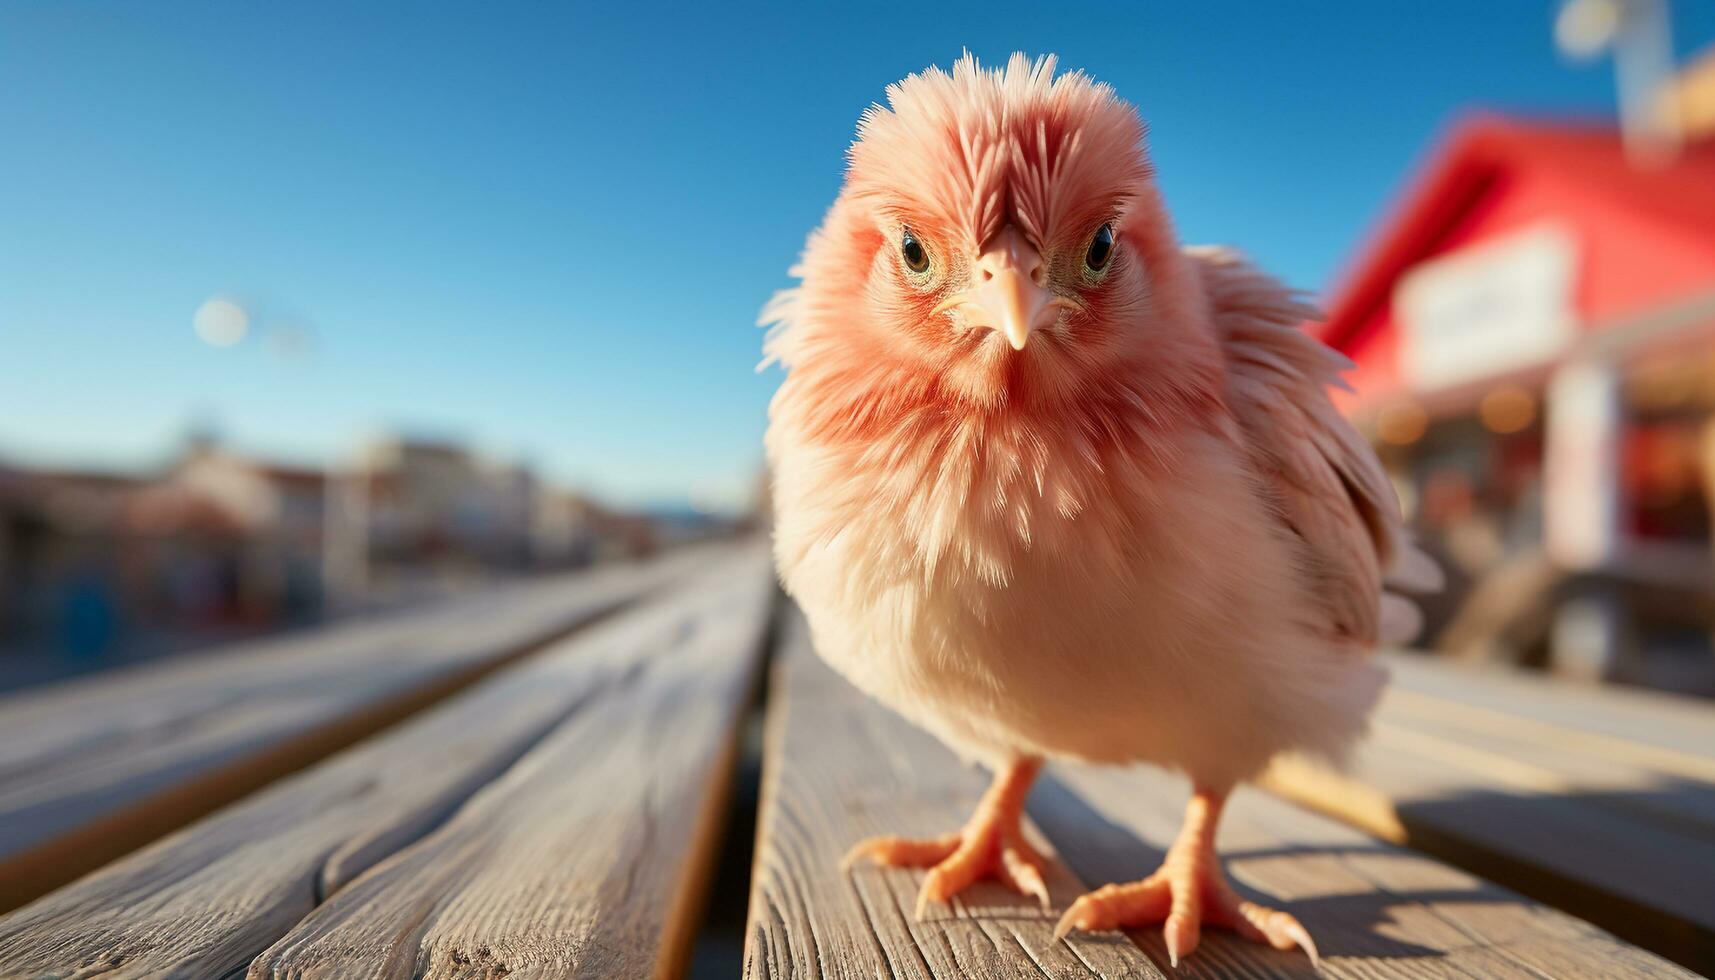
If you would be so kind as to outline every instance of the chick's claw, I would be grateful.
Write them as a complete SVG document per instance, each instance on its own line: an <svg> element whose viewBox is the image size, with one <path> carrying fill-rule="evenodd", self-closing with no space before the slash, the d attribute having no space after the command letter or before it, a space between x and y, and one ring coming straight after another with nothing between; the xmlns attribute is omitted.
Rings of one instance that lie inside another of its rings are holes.
<svg viewBox="0 0 1715 980"><path fill-rule="evenodd" d="M957 850L960 842L960 834L955 832L930 839L914 839L896 836L881 836L868 838L854 845L841 860L841 871L848 871L866 858L877 864L899 867L926 867L935 865L949 857Z"/></svg>
<svg viewBox="0 0 1715 980"><path fill-rule="evenodd" d="M1085 931L1104 931L1134 924L1157 921L1165 917L1171 902L1171 891L1160 878L1152 877L1141 881L1123 884L1110 884L1077 899L1058 921L1054 933L1056 939L1063 938L1075 929Z"/></svg>
<svg viewBox="0 0 1715 980"><path fill-rule="evenodd" d="M964 830L922 840L890 836L869 838L852 847L841 863L844 871L866 858L887 866L929 868L918 897L915 916L921 920L932 903L945 902L984 877L993 877L1013 891L1036 900L1045 912L1051 905L1045 879L1046 859L1025 839L1022 829L1023 799L1040 763L1026 760L1003 769Z"/></svg>
<svg viewBox="0 0 1715 980"><path fill-rule="evenodd" d="M993 877L1011 890L1036 900L1045 912L1050 902L1043 871L1045 859L1028 843L1017 829L1003 830L991 823L974 829L921 840L890 836L866 839L852 848L841 862L845 871L867 858L877 864L896 867L928 867L916 907L916 918L923 918L931 904L945 902L984 877Z"/></svg>

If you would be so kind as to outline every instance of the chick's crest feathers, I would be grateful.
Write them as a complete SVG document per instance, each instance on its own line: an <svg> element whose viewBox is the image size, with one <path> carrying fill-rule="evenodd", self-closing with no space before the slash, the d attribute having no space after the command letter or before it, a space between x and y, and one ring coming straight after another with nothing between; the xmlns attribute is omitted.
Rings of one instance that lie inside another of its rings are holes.
<svg viewBox="0 0 1715 980"><path fill-rule="evenodd" d="M1303 331L1300 324L1318 317L1314 307L1232 251L1216 248L1185 249L1200 278L1213 326L1227 361L1229 402L1243 434L1252 465L1274 497L1284 520L1302 542L1325 605L1326 625L1333 634L1365 646L1410 640L1420 624L1415 606L1384 591L1384 583L1418 592L1439 588L1439 569L1411 542L1402 524L1397 498L1373 451L1327 397L1328 386L1345 387L1340 374L1351 367L1349 360Z"/></svg>

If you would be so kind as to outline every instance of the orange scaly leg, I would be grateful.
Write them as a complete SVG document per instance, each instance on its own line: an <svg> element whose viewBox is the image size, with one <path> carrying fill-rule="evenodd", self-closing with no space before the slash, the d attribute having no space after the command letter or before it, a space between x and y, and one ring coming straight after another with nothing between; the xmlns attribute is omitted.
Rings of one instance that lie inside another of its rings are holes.
<svg viewBox="0 0 1715 980"><path fill-rule="evenodd" d="M1241 899L1231 887L1221 869L1214 847L1215 831L1227 794L1198 789L1192 795L1181 830L1159 870L1141 881L1108 885L1080 897L1057 923L1056 937L1063 937L1074 929L1102 930L1163 922L1164 940L1173 966L1197 949L1202 924L1232 929L1245 937L1284 950L1302 947L1315 965L1319 960L1316 947L1307 930L1292 915Z"/></svg>
<svg viewBox="0 0 1715 980"><path fill-rule="evenodd" d="M1016 759L1001 769L963 829L924 841L888 836L865 839L852 848L841 863L844 870L866 857L880 864L892 866L930 867L919 894L915 915L921 920L930 902L944 902L982 877L993 876L1017 893L1036 898L1045 911L1050 903L1044 878L1045 860L1023 837L1021 822L1025 800L1041 766L1040 758Z"/></svg>

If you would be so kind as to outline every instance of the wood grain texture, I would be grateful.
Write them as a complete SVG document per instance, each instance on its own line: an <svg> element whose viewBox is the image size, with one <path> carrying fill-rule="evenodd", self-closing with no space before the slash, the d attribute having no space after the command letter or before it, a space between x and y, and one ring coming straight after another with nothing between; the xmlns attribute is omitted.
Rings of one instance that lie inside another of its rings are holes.
<svg viewBox="0 0 1715 980"><path fill-rule="evenodd" d="M908 913L922 872L866 867L841 875L835 863L852 840L883 831L925 835L955 827L968 815L986 781L982 774L961 768L943 747L849 687L812 656L800 622L786 629L771 698L763 802L746 953L746 977L1076 977L1099 976L1316 977L1302 954L1277 952L1213 931L1179 972L1166 971L1166 954L1156 929L1073 937L1065 944L1050 941L1052 917L987 883L919 924ZM1362 978L1513 977L1684 977L1690 974L1576 919L1252 789L1242 791L1230 803L1219 840L1236 884L1256 899L1290 908L1312 930L1324 954L1323 976ZM1188 789L1182 780L1153 770L1120 770L1052 765L1030 800L1030 815L1067 865L1091 885L1140 877L1154 870L1177 829ZM1063 909L1082 887L1064 872L1050 883L1056 909Z"/></svg>
<svg viewBox="0 0 1715 980"><path fill-rule="evenodd" d="M222 977L239 970L360 873L429 832L486 784L503 774L549 733L570 722L611 691L631 683L639 667L640 631L660 630L662 623L687 614L687 599L668 595L555 645L372 742L347 751L0 919L0 976L153 976ZM770 588L765 559L759 549L710 563L714 566L682 587L748 581L752 599Z"/></svg>
<svg viewBox="0 0 1715 980"><path fill-rule="evenodd" d="M140 666L0 700L0 911L8 910L408 716L605 611L691 571L714 553L699 549L645 564L618 566L504 587L444 604Z"/></svg>
<svg viewBox="0 0 1715 980"><path fill-rule="evenodd" d="M1398 655L1390 659L1396 680L1378 710L1372 736L1358 751L1350 774L1336 774L1299 760L1288 760L1271 772L1265 785L1288 797L1454 862L1584 918L1701 972L1715 972L1715 710L1678 698L1561 682Z"/></svg>
<svg viewBox="0 0 1715 980"><path fill-rule="evenodd" d="M761 555L743 573L726 572L666 601L632 612L602 630L602 643L584 651L578 662L606 680L502 777L475 794L446 824L358 877L259 957L249 969L252 978L639 977L675 975L687 955L730 784L739 726L759 661L774 588Z"/></svg>

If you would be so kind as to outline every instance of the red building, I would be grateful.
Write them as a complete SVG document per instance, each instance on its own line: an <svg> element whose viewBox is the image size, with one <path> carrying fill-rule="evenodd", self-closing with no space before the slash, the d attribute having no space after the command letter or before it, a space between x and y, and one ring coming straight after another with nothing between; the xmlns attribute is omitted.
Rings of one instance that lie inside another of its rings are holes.
<svg viewBox="0 0 1715 980"><path fill-rule="evenodd" d="M1357 362L1346 406L1377 444L1426 543L1441 554L1457 583L1437 611L1435 645L1465 655L1548 661L1567 671L1715 692L1715 657L1709 650L1712 584L1706 428L1715 407L1715 138L1691 143L1672 159L1635 164L1610 128L1538 124L1488 117L1465 122L1439 149L1332 299L1323 337Z"/></svg>

